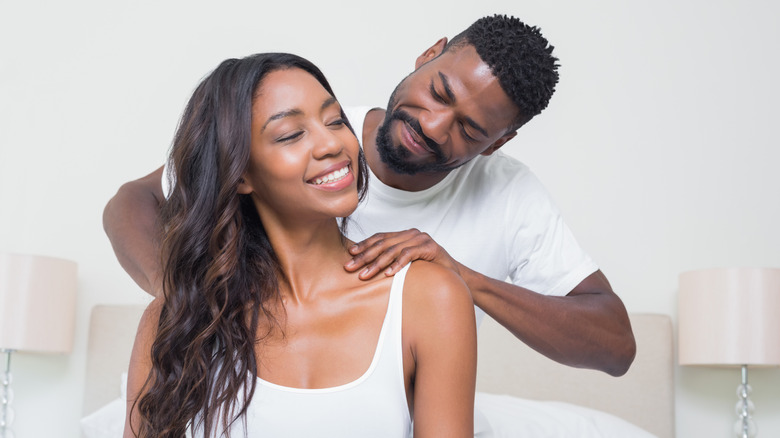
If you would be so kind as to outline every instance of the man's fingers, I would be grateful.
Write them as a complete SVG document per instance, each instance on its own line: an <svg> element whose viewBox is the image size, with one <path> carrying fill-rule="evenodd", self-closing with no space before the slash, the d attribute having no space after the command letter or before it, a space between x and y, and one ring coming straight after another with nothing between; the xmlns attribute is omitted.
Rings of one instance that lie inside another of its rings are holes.
<svg viewBox="0 0 780 438"><path fill-rule="evenodd" d="M367 266L360 272L359 277L362 279L367 279L371 278L388 267L394 262L396 261L399 254L402 250L400 245L392 245L384 249L369 260L364 263ZM376 247L370 249L372 252L379 249Z"/></svg>
<svg viewBox="0 0 780 438"><path fill-rule="evenodd" d="M359 252L353 254L353 258L344 266L350 272L355 271L373 262L388 249L386 246L390 243L383 239L378 241L373 245L360 248Z"/></svg>
<svg viewBox="0 0 780 438"><path fill-rule="evenodd" d="M424 239L422 243L409 246L410 241L395 245L384 252L368 267L359 276L364 279L370 278L382 271L385 276L392 276L409 263L415 260L424 260L433 261L435 257L435 251L436 247L431 240Z"/></svg>
<svg viewBox="0 0 780 438"><path fill-rule="evenodd" d="M353 257L352 260L345 265L345 269L349 271L355 271L375 260L381 253L393 251L393 247L409 240L422 233L415 229L391 233L378 233L350 247L348 250Z"/></svg>
<svg viewBox="0 0 780 438"><path fill-rule="evenodd" d="M386 276L390 276L394 275L407 264L414 260L419 260L417 259L423 258L415 256L415 251L411 248L408 247L401 250L400 255L385 269L384 274Z"/></svg>
<svg viewBox="0 0 780 438"><path fill-rule="evenodd" d="M378 233L350 247L349 252L354 256L344 267L349 272L354 272L360 270L359 279L369 279L381 272L388 276L393 275L404 266L413 260L422 259L432 260L435 256L437 246L430 236L415 229L390 233Z"/></svg>
<svg viewBox="0 0 780 438"><path fill-rule="evenodd" d="M393 244L402 241L408 240L417 235L422 234L419 230L415 229L406 230L397 232L377 233L355 244L348 249L351 254L358 254L364 251L368 248L385 244L385 240L389 244Z"/></svg>

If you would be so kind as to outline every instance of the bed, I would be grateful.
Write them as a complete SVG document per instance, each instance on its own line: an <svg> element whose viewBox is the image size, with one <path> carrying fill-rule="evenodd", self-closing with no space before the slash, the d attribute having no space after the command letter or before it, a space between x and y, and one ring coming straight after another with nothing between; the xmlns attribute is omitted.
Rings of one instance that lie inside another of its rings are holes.
<svg viewBox="0 0 780 438"><path fill-rule="evenodd" d="M487 316L480 327L477 387L477 404L490 414L487 419L496 431L493 437L530 436L624 437L641 436L674 437L674 392L673 341L671 321L668 316L657 314L630 314L637 343L637 356L629 372L618 379L596 371L570 368L554 362L528 348ZM125 412L122 399L121 376L126 370L137 324L144 307L135 305L100 305L93 308L90 321L82 426L85 438L115 436L120 425L116 419ZM521 421L522 429L508 429L507 421L514 427ZM567 427L577 430L576 434L566 433ZM643 431L634 435L632 427ZM585 427L594 431L585 433Z"/></svg>

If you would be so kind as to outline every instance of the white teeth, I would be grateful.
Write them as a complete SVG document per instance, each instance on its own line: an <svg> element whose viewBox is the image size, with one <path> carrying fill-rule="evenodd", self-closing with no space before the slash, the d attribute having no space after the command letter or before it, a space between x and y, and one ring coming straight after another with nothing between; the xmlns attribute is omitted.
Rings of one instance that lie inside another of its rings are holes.
<svg viewBox="0 0 780 438"><path fill-rule="evenodd" d="M345 177L349 172L348 166L336 171L335 171L320 178L316 178L314 182L317 185L333 182L341 179Z"/></svg>

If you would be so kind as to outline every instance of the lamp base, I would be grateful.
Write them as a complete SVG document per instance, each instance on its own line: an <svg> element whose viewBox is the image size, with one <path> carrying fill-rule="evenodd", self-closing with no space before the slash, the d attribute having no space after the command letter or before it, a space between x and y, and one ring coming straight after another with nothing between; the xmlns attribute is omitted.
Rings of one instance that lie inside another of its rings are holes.
<svg viewBox="0 0 780 438"><path fill-rule="evenodd" d="M748 383L748 374L747 365L742 365L742 382L737 388L737 394L738 400L735 408L738 418L734 425L734 432L736 437L741 438L753 438L757 436L757 427L755 422L752 417L754 410L754 405L749 397L752 391L751 387Z"/></svg>
<svg viewBox="0 0 780 438"><path fill-rule="evenodd" d="M10 426L13 422L14 412L10 405L13 400L13 392L11 388L12 376L10 369L11 355L14 350L4 349L0 349L0 352L5 353L6 357L6 369L0 376L0 438L14 438L14 433Z"/></svg>

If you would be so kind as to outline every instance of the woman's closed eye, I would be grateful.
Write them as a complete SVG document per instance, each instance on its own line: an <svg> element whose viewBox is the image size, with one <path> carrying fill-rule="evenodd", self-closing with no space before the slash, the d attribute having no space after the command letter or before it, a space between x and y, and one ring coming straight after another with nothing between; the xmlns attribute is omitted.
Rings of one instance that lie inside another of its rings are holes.
<svg viewBox="0 0 780 438"><path fill-rule="evenodd" d="M338 127L346 126L346 120L343 118L339 118L327 123L327 126L339 128Z"/></svg>
<svg viewBox="0 0 780 438"><path fill-rule="evenodd" d="M285 134L275 139L274 141L278 143L290 142L298 138L302 135L303 135L303 131L296 131L294 132Z"/></svg>

